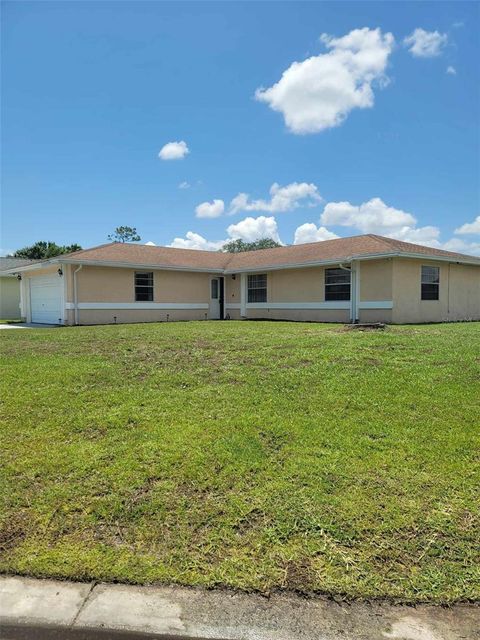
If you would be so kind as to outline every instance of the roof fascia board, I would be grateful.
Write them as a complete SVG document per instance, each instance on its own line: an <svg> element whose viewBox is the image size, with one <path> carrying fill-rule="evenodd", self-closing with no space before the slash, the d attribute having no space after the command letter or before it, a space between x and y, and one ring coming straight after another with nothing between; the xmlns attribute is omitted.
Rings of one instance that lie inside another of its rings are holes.
<svg viewBox="0 0 480 640"><path fill-rule="evenodd" d="M392 257L419 259L423 260L438 261L453 263L458 264L466 264L476 266L480 266L480 258L470 257L469 256L461 257L431 255L427 254L417 253L398 252Z"/></svg>

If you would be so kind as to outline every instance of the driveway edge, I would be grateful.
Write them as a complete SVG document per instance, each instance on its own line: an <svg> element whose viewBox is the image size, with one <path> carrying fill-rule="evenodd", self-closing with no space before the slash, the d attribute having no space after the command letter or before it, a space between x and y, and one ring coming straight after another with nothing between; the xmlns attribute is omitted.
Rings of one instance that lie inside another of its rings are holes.
<svg viewBox="0 0 480 640"><path fill-rule="evenodd" d="M457 605L450 608L424 605L413 607L374 603L339 603L323 598L304 598L290 594L276 594L266 598L258 595L170 586L144 587L115 584L79 583L16 577L0 577L0 624L6 628L21 625L32 627L55 627L65 629L65 638L70 637L67 632L81 629L149 634L156 637L226 640L480 640L480 608L473 605Z"/></svg>

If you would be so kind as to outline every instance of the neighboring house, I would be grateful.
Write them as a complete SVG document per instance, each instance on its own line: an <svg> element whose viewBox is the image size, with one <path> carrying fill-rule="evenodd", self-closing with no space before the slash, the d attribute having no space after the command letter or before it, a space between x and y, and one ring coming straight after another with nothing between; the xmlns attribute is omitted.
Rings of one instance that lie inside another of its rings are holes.
<svg viewBox="0 0 480 640"><path fill-rule="evenodd" d="M18 319L21 317L20 306L20 283L16 275L6 272L14 268L31 264L33 260L27 259L4 257L0 257L0 319Z"/></svg>
<svg viewBox="0 0 480 640"><path fill-rule="evenodd" d="M480 319L480 258L417 245L370 234L348 238L234 254L118 243L113 243L57 257L13 271L21 275L21 314L27 321L66 324L128 323L202 319L277 319L328 322L361 322L414 323Z"/></svg>

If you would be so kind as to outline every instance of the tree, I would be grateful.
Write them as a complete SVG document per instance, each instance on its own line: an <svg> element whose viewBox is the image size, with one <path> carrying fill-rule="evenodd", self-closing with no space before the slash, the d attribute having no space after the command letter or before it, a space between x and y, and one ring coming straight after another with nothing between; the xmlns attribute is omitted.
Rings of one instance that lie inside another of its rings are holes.
<svg viewBox="0 0 480 640"><path fill-rule="evenodd" d="M141 238L137 232L136 228L131 227L127 226L121 226L116 228L113 234L108 234L108 239L113 242L136 242L141 240Z"/></svg>
<svg viewBox="0 0 480 640"><path fill-rule="evenodd" d="M14 252L13 257L32 259L45 259L77 251L83 249L80 245L75 243L71 245L58 245L54 242L48 241L39 241L32 245L25 247Z"/></svg>
<svg viewBox="0 0 480 640"><path fill-rule="evenodd" d="M222 251L226 252L235 253L258 250L263 249L274 248L282 246L281 244L277 242L270 238L263 238L253 242L247 242L243 240L239 239L234 240L230 241L223 245Z"/></svg>

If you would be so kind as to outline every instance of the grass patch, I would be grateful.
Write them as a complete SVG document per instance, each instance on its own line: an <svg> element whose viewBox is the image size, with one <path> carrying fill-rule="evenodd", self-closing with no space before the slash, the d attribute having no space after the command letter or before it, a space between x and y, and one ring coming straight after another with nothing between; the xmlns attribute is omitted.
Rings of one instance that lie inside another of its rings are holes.
<svg viewBox="0 0 480 640"><path fill-rule="evenodd" d="M398 327L381 332L347 332L337 325L230 321L65 328L2 333L1 392L1 463L0 570L31 575L141 583L164 582L268 591L279 588L368 598L383 597L405 602L478 600L480 595L479 513L480 323Z"/></svg>
<svg viewBox="0 0 480 640"><path fill-rule="evenodd" d="M20 317L19 319L0 319L0 324L15 324L24 323L24 319L23 321Z"/></svg>

